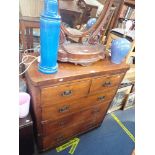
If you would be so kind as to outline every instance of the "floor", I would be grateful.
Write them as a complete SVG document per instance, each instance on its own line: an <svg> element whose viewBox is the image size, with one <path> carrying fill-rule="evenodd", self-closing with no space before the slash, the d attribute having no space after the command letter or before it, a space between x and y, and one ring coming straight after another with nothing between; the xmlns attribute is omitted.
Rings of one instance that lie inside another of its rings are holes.
<svg viewBox="0 0 155 155"><path fill-rule="evenodd" d="M80 141L74 153L74 155L131 155L131 153L134 148L135 144L130 138L111 116L110 114L107 114L101 126L100 127L78 137ZM135 135L135 111L134 107L123 111L119 110L114 112L114 113L132 134ZM58 153L57 154L56 149L53 149L46 152L38 154L36 151L35 155L69 155L69 153L70 147L66 149L65 150Z"/></svg>

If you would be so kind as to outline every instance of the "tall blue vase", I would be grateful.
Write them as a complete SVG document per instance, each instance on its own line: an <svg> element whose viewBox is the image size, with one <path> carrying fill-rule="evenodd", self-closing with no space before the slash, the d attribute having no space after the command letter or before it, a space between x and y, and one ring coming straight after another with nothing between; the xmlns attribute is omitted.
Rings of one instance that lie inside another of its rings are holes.
<svg viewBox="0 0 155 155"><path fill-rule="evenodd" d="M46 74L51 74L57 72L58 66L57 62L58 52L59 39L60 31L60 17L58 14L58 5L57 0L44 0L44 9L41 15L40 20L40 43L41 47L40 54L41 57L39 65L39 71Z"/></svg>
<svg viewBox="0 0 155 155"><path fill-rule="evenodd" d="M117 39L116 39L112 41L111 50L111 59L112 63L119 64L122 62L129 52L131 48L131 44L127 39L123 38L119 38Z"/></svg>

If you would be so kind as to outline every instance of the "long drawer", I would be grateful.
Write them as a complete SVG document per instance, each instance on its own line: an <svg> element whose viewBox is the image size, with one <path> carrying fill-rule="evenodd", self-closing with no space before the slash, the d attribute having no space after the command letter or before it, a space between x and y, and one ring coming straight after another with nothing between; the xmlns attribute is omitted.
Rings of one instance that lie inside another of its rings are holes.
<svg viewBox="0 0 155 155"><path fill-rule="evenodd" d="M53 106L47 107L42 108L42 119L43 121L50 120L55 120L62 117L67 116L69 114L77 112L81 110L82 109L88 108L88 107L102 103L106 103L107 101L112 100L113 97L116 91L117 87L112 87L114 88L107 89L106 91L96 94L81 98L82 99L75 100L73 101L60 103Z"/></svg>
<svg viewBox="0 0 155 155"><path fill-rule="evenodd" d="M90 80L82 80L84 81L75 82L66 84L58 85L50 87L44 88L41 89L41 106L48 106L59 103L63 102L67 102L71 100L74 100L87 95L89 90L90 84Z"/></svg>
<svg viewBox="0 0 155 155"><path fill-rule="evenodd" d="M43 132L43 136L47 136L47 135L55 133L55 131L59 131L65 129L63 128L68 128L74 125L79 124L82 122L88 122L86 121L90 120L90 122L98 120L102 120L104 115L105 115L105 114L110 102L105 102L107 103L103 103L97 106L94 106L92 107L81 111L68 116L57 120L58 121L51 121L44 123L42 123Z"/></svg>

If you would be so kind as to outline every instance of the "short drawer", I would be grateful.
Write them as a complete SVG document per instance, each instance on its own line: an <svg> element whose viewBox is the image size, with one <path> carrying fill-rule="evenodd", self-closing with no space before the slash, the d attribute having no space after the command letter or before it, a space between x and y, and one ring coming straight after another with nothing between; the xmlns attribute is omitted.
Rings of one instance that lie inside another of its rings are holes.
<svg viewBox="0 0 155 155"><path fill-rule="evenodd" d="M55 120L59 118L61 118L70 114L81 111L82 110L98 104L105 103L106 105L106 102L112 100L116 92L117 88L118 87L113 87L113 88L107 91L101 92L96 94L81 98L82 99L75 100L73 101L60 103L53 106L47 107L42 108L42 119L43 121L50 120Z"/></svg>
<svg viewBox="0 0 155 155"><path fill-rule="evenodd" d="M116 75L112 75L103 77L95 78L92 79L92 85L91 83L90 93L94 93L100 91L102 91L108 88L115 87L113 86L118 86L122 79L124 75L125 74L118 74Z"/></svg>
<svg viewBox="0 0 155 155"><path fill-rule="evenodd" d="M45 123L42 123L43 132L43 136L46 136L55 132L56 131L63 130L64 128L68 128L74 125L79 124L83 122L88 122L86 121L90 120L90 122L100 120L102 120L104 115L105 115L107 109L110 102L106 102L106 103L98 105L99 106L94 106L85 110L75 113L66 117L64 117L55 121L49 121Z"/></svg>
<svg viewBox="0 0 155 155"><path fill-rule="evenodd" d="M42 105L40 106L44 106L51 105L59 103L64 102L75 99L85 96L88 94L90 84L90 80L83 80L85 81L74 82L66 84L53 86L52 87L42 88L41 91L41 101Z"/></svg>

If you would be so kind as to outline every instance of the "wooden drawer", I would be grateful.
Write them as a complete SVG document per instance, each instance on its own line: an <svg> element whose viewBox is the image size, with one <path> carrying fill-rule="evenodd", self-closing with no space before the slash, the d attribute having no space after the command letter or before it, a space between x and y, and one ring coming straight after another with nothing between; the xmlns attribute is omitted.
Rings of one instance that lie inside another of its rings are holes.
<svg viewBox="0 0 155 155"><path fill-rule="evenodd" d="M93 121L88 120L86 123L86 121L81 123L68 128L64 128L63 130L59 130L58 132L55 132L50 135L43 137L42 138L43 144L43 148L47 149L49 148L58 146L73 137L75 137L75 136L90 130L100 125L102 121L102 119L100 120L94 120L96 121L92 120Z"/></svg>
<svg viewBox="0 0 155 155"><path fill-rule="evenodd" d="M100 124L101 123L93 122L84 122L86 123L82 123L76 126L74 126L70 128L67 129L66 132L62 132L62 131L56 134L59 134L57 135L52 135L52 134L48 136L44 137L42 137L43 146L44 150L48 150L49 148L53 148L61 145L62 144L63 144L69 140L70 139L78 135L88 131L99 126Z"/></svg>
<svg viewBox="0 0 155 155"><path fill-rule="evenodd" d="M108 89L108 91L106 91L96 94L90 96L84 97L80 99L73 101L57 104L53 106L47 107L42 108L42 121L51 120L55 120L59 118L63 117L72 113L74 113L86 108L90 108L89 107L97 104L104 103L106 104L107 101L112 100L112 99L114 96L117 89L117 87L113 87L112 89Z"/></svg>
<svg viewBox="0 0 155 155"><path fill-rule="evenodd" d="M42 123L43 132L43 136L46 136L55 132L55 131L62 130L65 128L68 128L74 125L79 124L82 122L87 122L89 119L91 123L91 121L102 120L102 119L105 114L107 109L110 102L105 102L107 103L103 103L97 106L94 106L85 110L79 112L57 120L58 121L52 121L44 123Z"/></svg>
<svg viewBox="0 0 155 155"><path fill-rule="evenodd" d="M103 77L95 78L92 79L92 85L91 83L90 93L94 93L100 91L102 91L108 88L115 87L113 86L118 86L122 79L124 75L125 74L118 74L116 75L112 75Z"/></svg>
<svg viewBox="0 0 155 155"><path fill-rule="evenodd" d="M67 102L67 101L76 99L87 95L89 90L90 82L90 80L83 80L85 81L74 82L66 84L53 86L52 87L42 88L41 91L41 101L42 105L40 106L44 106L51 105L63 102Z"/></svg>

